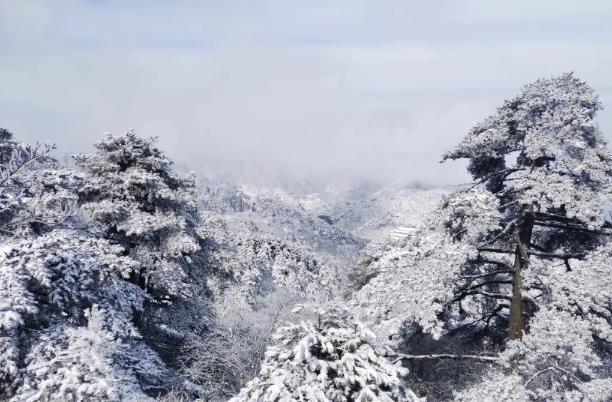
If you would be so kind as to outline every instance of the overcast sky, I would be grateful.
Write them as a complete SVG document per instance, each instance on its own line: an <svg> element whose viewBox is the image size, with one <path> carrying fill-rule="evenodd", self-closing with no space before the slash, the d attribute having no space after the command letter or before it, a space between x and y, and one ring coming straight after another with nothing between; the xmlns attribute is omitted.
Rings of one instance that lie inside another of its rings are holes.
<svg viewBox="0 0 612 402"><path fill-rule="evenodd" d="M606 108L598 117L607 139L612 139L612 1L393 1L389 0L229 1L138 1L0 0L0 124L25 141L53 141L65 152L91 152L91 144L108 130L119 134L132 127L142 136L159 136L162 149L178 163L192 168L237 166L266 174L333 181L377 178L384 181L418 181L441 184L465 181L461 163L438 165L439 155L458 141L471 126L530 81L572 70L596 89Z"/></svg>

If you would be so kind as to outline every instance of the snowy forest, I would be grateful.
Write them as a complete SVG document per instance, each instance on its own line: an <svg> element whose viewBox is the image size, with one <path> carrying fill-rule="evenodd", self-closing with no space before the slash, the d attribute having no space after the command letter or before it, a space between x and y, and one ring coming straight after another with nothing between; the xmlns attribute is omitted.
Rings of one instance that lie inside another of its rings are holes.
<svg viewBox="0 0 612 402"><path fill-rule="evenodd" d="M0 131L0 401L448 401L612 401L612 213L612 155L595 119L602 105L589 85L572 74L534 81L475 125L458 144L449 144L440 161L467 160L473 183L441 188L359 185L329 187L325 193L313 194L227 182L181 171L146 133L108 134L95 143L93 153L73 155L71 161L59 162L54 144L25 144L9 128Z"/></svg>

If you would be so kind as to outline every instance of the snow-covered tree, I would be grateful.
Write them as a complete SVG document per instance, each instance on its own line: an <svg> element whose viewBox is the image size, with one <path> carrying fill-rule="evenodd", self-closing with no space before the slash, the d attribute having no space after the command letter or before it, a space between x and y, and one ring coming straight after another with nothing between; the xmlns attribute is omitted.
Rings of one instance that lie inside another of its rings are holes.
<svg viewBox="0 0 612 402"><path fill-rule="evenodd" d="M209 332L193 339L187 346L188 352L183 360L187 377L201 389L200 395L215 400L229 397L257 375L265 350L278 326L297 301L331 298L338 288L337 271L337 258L320 245L334 243L340 245L344 237L330 230L322 230L322 226L330 226L303 209L286 193L249 188L240 192L243 208L233 208L227 201L234 192L207 192L205 206L213 209L206 212L204 222L198 233L205 239L203 249L207 259L205 263L223 274L209 279L209 287L214 293L211 316L215 320Z"/></svg>
<svg viewBox="0 0 612 402"><path fill-rule="evenodd" d="M188 351L183 359L183 374L198 392L201 397L207 400L226 400L240 391L245 384L257 376L267 347L271 343L273 334L292 314L293 307L304 298L299 295L284 288L278 288L272 293L258 299L255 305L246 302L239 286L228 288L213 304L214 326L203 335L195 338L185 347Z"/></svg>
<svg viewBox="0 0 612 402"><path fill-rule="evenodd" d="M408 353L399 357L409 362L443 359L494 363L513 362L508 381L518 378L526 382L540 370L545 373L529 382L525 394L532 398L560 398L576 389L576 379L600 388L610 369L608 334L610 330L610 295L595 290L609 279L610 256L597 247L605 247L611 233L603 211L611 199L612 157L602 136L593 120L600 104L587 85L569 74L557 78L541 80L525 87L519 96L505 103L494 115L475 127L458 147L445 155L445 159L468 158L476 183L447 196L419 232L391 247L371 263L374 275L358 293L356 299L365 317L387 336L396 335L405 320L418 324L419 329L437 339L423 357ZM564 376L557 366L575 374L574 380L545 383ZM470 333L469 349L462 349L457 336ZM569 326L567 339L559 332L564 324ZM568 351L574 350L573 361L567 361ZM553 388L550 394L543 393L547 385Z"/></svg>
<svg viewBox="0 0 612 402"><path fill-rule="evenodd" d="M49 155L54 146L38 144L34 146L16 141L13 134L6 129L0 128L0 187L10 187L12 180L18 178L20 174L26 171L33 166L52 160Z"/></svg>
<svg viewBox="0 0 612 402"><path fill-rule="evenodd" d="M470 170L477 180L476 184L447 196L440 209L431 216L429 225L378 261L380 275L364 291L383 303L400 304L407 298L414 297L416 310L435 311L430 316L430 323L420 322L427 331L434 333L443 323L456 327L472 321L477 325L509 321L508 335L510 339L520 338L525 328L525 318L537 310L536 297L547 285L526 282L527 266L558 260L570 271L574 260L584 258L585 254L606 240L608 234L603 209L611 198L612 180L612 158L604 140L593 119L599 103L588 86L569 74L549 80L541 80L525 87L522 94L508 102L482 124L476 126L456 149L446 154L445 158L470 158ZM397 285L385 286L394 275L398 278ZM401 293L402 289L414 289L406 295ZM412 287L420 282L422 287Z"/></svg>
<svg viewBox="0 0 612 402"><path fill-rule="evenodd" d="M55 146L38 144L30 145L16 141L12 133L0 127L0 237L23 237L31 235L41 234L60 224L64 224L73 217L76 202L75 195L64 187L58 185L58 181L67 181L72 172L67 171L58 171L55 161L50 155Z"/></svg>
<svg viewBox="0 0 612 402"><path fill-rule="evenodd" d="M145 381L154 380L151 376L160 377L168 374L157 356L141 344L126 341L125 332L130 330L129 326L119 329L126 322L117 322L109 312L94 304L91 308L84 310L84 316L87 321L87 326L51 326L26 356L25 377L22 385L13 398L14 401L56 400L71 401L105 401L112 400L139 401L152 400L143 391L141 384L145 374L150 375ZM155 378L156 382L161 383L161 378Z"/></svg>
<svg viewBox="0 0 612 402"><path fill-rule="evenodd" d="M75 156L76 165L81 168L86 179L77 189L80 205L88 221L87 230L93 235L120 246L137 264L129 273L127 280L146 291L147 297L144 304L144 310L134 317L134 323L142 335L144 343L154 349L168 366L178 366L183 352L183 346L198 337L205 335L212 325L210 315L210 290L206 281L216 268L207 262L199 233L202 222L199 209L199 200L194 177L176 174L172 162L156 146L156 138L142 139L132 131L120 136L107 135L105 139L95 144L96 154Z"/></svg>
<svg viewBox="0 0 612 402"><path fill-rule="evenodd" d="M374 343L374 334L358 322L353 321L351 315L345 309L338 306L330 306L326 308L319 308L313 320L281 327L275 335L275 344L268 349L258 378L248 383L232 401L271 401L288 400L311 401L391 401L403 398L407 400L417 400L412 393L402 389L400 378L403 370L390 362L378 351Z"/></svg>
<svg viewBox="0 0 612 402"><path fill-rule="evenodd" d="M206 252L207 264L212 266L225 275L215 289L238 288L242 296L243 300L251 304L256 304L259 299L278 289L284 289L299 293L307 297L324 297L335 288L335 262L331 256L319 253L298 241L284 240L276 231L276 227L268 222L243 216L243 214L208 214L199 233L205 239L204 248Z"/></svg>
<svg viewBox="0 0 612 402"><path fill-rule="evenodd" d="M608 244L597 249L582 261L577 261L568 272L563 264L557 265L550 263L530 267L526 274L535 281L548 284L540 296L543 300L539 304L539 309L530 320L529 330L521 339L511 341L500 355L496 364L482 381L455 395L459 400L521 400L606 401L612 399L612 375L609 346L612 341L612 323L611 300L612 276L609 271L612 264L612 246Z"/></svg>
<svg viewBox="0 0 612 402"><path fill-rule="evenodd" d="M370 277L355 295L353 302L359 307L361 318L373 326L378 334L385 339L397 340L402 324L407 320L418 323L423 329L438 338L444 330L444 322L439 316L447 309L447 301L453 298L455 285L459 279L461 267L469 256L475 256L475 248L468 245L455 242L441 230L436 220L431 225L422 228L411 237L393 243L382 252L380 256L370 263L367 272Z"/></svg>
<svg viewBox="0 0 612 402"><path fill-rule="evenodd" d="M97 155L75 157L83 172L60 169L47 155L49 149L32 147L15 142L9 132L2 134L2 184L0 194L7 200L3 222L7 237L0 260L0 353L3 363L0 368L0 394L23 399L64 399L85 400L126 399L128 394L141 399L181 386L177 376L168 371L166 363L177 358L181 344L187 337L200 335L208 323L207 295L200 245L201 240L196 231L200 223L194 181L172 173L171 163L154 145L154 140L143 140L130 133L118 138L110 137L98 144ZM87 343L91 345L92 361L80 354ZM94 315L93 304L100 307Z"/></svg>
<svg viewBox="0 0 612 402"><path fill-rule="evenodd" d="M508 335L510 339L520 338L525 330L525 318L533 306L532 300L523 296L526 287L524 281L525 272L533 258L564 261L569 271L571 260L584 257L584 251L597 245L604 228L610 226L604 219L603 209L612 199L612 156L594 119L601 104L588 85L571 74L566 74L556 78L539 80L523 88L520 95L506 102L495 113L473 128L457 147L444 155L443 159L469 158L469 170L478 184L483 184L494 199L489 206L490 214L498 213L498 229L482 233L478 238L467 240L478 245L479 258L471 261L471 278L467 279L458 298L473 296L506 299L510 304L498 304L494 308L509 309ZM454 220L465 222L465 230L462 225L449 228L459 240L463 239L465 231L475 224L474 217L465 214L463 208L456 211ZM497 290L507 284L512 286L511 295ZM495 258L501 255L512 255L514 259L512 263L503 258ZM487 293L487 289L495 289L492 296ZM460 193L453 198L462 198Z"/></svg>
<svg viewBox="0 0 612 402"><path fill-rule="evenodd" d="M193 287L190 279L200 247L200 240L196 232L200 221L195 183L193 178L180 176L172 170L172 163L155 145L155 139L140 139L133 131L121 136L107 135L106 139L96 144L97 153L90 155L75 155L76 164L86 172L87 179L78 190L81 204L90 220L89 228L91 232L125 248L133 258L140 262L139 270L132 272L131 280L163 299L189 295Z"/></svg>
<svg viewBox="0 0 612 402"><path fill-rule="evenodd" d="M122 248L73 230L56 230L36 238L4 244L0 257L0 359L3 363L0 367L0 391L7 395L15 394L16 400L62 399L71 400L106 400L107 393L127 383L134 385L138 391L133 395L145 397L142 391L153 392L169 380L165 367L155 352L146 346L133 322L143 307L147 295L143 290L127 281L131 271L137 266L137 262L123 255Z"/></svg>

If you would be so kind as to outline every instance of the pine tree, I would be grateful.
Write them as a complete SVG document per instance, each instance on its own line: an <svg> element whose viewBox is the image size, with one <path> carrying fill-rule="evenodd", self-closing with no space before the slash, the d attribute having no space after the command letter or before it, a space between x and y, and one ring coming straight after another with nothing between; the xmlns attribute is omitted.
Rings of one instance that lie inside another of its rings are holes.
<svg viewBox="0 0 612 402"><path fill-rule="evenodd" d="M174 172L171 161L156 146L156 138L143 139L129 132L121 136L108 135L103 141L95 144L96 154L75 156L76 163L83 171L86 180L76 189L80 206L88 220L87 230L93 235L107 240L113 244L121 246L126 254L138 263L129 273L127 280L145 290L147 296L143 310L133 318L146 344L151 346L169 366L179 365L184 344L208 331L211 324L207 278L214 270L206 261L203 240L199 235L201 222L198 194L194 178L180 175Z"/></svg>
<svg viewBox="0 0 612 402"><path fill-rule="evenodd" d="M497 200L496 208L499 213L499 229L488 233L479 240L479 258L471 265L480 265L489 274L484 281L468 281L461 295L467 296L476 291L508 281L512 282L508 331L509 340L520 338L525 330L525 320L530 302L523 297L525 272L533 258L561 260L571 270L570 260L584 257L584 250L598 244L598 238L610 224L605 222L602 211L606 202L612 199L612 156L594 120L595 116L601 105L591 88L570 73L557 78L539 80L525 87L520 95L508 101L491 116L473 128L464 140L454 149L444 155L443 159L469 158L469 170L478 184L482 184ZM491 256L513 254L514 260L512 265ZM456 230L456 236L459 240L463 234ZM472 224L466 216L466 226Z"/></svg>
<svg viewBox="0 0 612 402"><path fill-rule="evenodd" d="M95 234L122 246L141 264L139 271L132 273L131 281L148 290L159 299L170 299L182 296L190 296L193 285L189 277L192 273L193 261L200 249L200 240L196 232L200 221L195 183L192 178L179 176L172 171L172 163L155 145L155 139L141 139L131 131L122 136L107 135L106 139L96 144L96 155L75 155L76 164L84 170L88 180L78 189L80 201L90 220L90 230Z"/></svg>
<svg viewBox="0 0 612 402"><path fill-rule="evenodd" d="M500 354L496 365L492 366L481 381L456 394L455 399L468 401L479 400L503 400L608 401L612 395L612 377L610 367L610 345L612 341L612 315L610 311L612 280L610 269L612 262L612 243L595 250L584 259L574 263L571 271L567 272L564 266L550 262L537 266L530 266L526 279L529 284L534 279L546 283L546 289L541 295L542 301L538 303L538 310L530 319L528 331L519 339L509 342L505 350Z"/></svg>
<svg viewBox="0 0 612 402"><path fill-rule="evenodd" d="M141 385L143 376L147 375L150 382L152 376L160 376L167 375L158 357L151 350L144 350L137 344L130 344L123 333L117 330L117 326L125 323L118 322L112 313L95 304L84 311L87 326L66 326L50 327L26 356L25 378L13 400L18 401L49 400L78 401L101 401L116 400L137 401L154 400L143 393Z"/></svg>
<svg viewBox="0 0 612 402"><path fill-rule="evenodd" d="M477 182L447 196L416 234L394 245L372 264L373 278L357 293L357 299L369 320L388 337L402 336L409 353L397 357L407 362L473 361L475 369L482 369L482 363L501 365L503 370L492 369L483 382L461 397L481 399L499 378L522 382L521 389L509 383L500 384L497 399L571 399L575 393L597 400L607 395L610 361L611 295L601 289L608 288L612 258L609 252L610 223L605 220L605 206L612 198L612 158L605 142L593 119L600 105L592 90L583 82L570 75L540 81L525 87L519 96L505 103L495 114L476 126L459 146L445 155L445 159L470 158L469 168ZM409 351L420 347L409 343L423 333L432 335L431 348L420 355ZM458 341L461 333L471 340L463 350Z"/></svg>
<svg viewBox="0 0 612 402"><path fill-rule="evenodd" d="M402 369L394 365L379 353L373 342L374 335L360 323L354 321L346 310L338 306L331 306L317 311L314 322L310 321L285 326L280 328L275 336L276 343L268 349L258 378L251 381L232 401L276 401L280 400L313 401L391 401L403 397L412 401L414 397L409 391L404 396L399 376L403 373Z"/></svg>
<svg viewBox="0 0 612 402"><path fill-rule="evenodd" d="M75 202L71 193L53 186L49 181L49 177L55 175L57 168L54 160L49 154L55 147L51 145L39 144L32 145L19 142L15 139L12 133L7 130L0 128L0 237L23 237L34 234L40 234L70 218Z"/></svg>
<svg viewBox="0 0 612 402"><path fill-rule="evenodd" d="M68 400L68 393L80 396L75 400L107 400L103 391L87 394L90 384L92 392L105 384L129 382L135 386L134 395L146 398L144 391L150 392L164 386L169 376L163 362L143 341L140 333L134 325L135 317L143 311L146 294L143 290L127 281L130 273L139 263L121 254L123 248L74 230L54 230L39 237L6 243L0 255L0 361L0 395L14 395L18 399L34 400L47 398ZM66 391L65 396L49 396ZM97 306L98 315L90 308ZM92 375L101 377L94 381Z"/></svg>

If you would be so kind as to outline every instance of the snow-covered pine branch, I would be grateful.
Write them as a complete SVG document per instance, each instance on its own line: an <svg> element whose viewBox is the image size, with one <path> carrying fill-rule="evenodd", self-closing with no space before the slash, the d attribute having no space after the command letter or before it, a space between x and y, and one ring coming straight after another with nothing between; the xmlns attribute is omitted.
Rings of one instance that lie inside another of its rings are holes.
<svg viewBox="0 0 612 402"><path fill-rule="evenodd" d="M259 376L247 384L232 401L266 401L289 400L312 401L391 401L398 400L415 401L419 400L410 390L402 389L400 377L404 370L388 361L377 349L374 343L374 334L358 322L354 322L349 312L341 307L333 305L319 308L313 320L281 327L275 335L275 344L268 349Z"/></svg>

